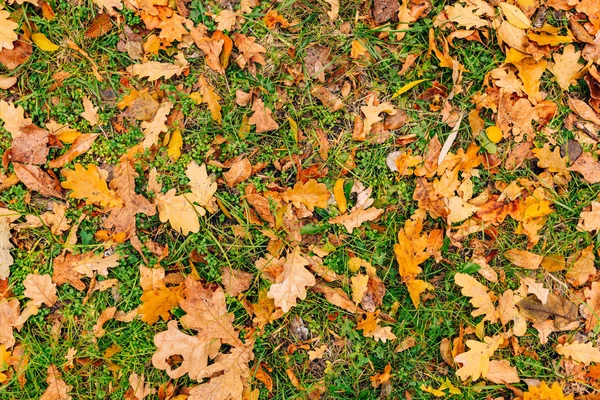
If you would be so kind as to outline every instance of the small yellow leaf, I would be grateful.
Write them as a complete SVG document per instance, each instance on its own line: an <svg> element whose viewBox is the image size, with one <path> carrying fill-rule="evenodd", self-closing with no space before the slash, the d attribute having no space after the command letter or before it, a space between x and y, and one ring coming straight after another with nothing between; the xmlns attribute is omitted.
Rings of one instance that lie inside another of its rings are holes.
<svg viewBox="0 0 600 400"><path fill-rule="evenodd" d="M175 130L171 135L169 142L167 153L170 159L174 161L178 160L181 155L182 140L182 136L179 130Z"/></svg>
<svg viewBox="0 0 600 400"><path fill-rule="evenodd" d="M192 92L191 94L190 92L189 98L197 105L201 104L202 102L202 94L201 96L200 92Z"/></svg>
<svg viewBox="0 0 600 400"><path fill-rule="evenodd" d="M502 131L498 126L494 125L487 128L486 129L486 134L489 140L494 143L499 143L502 139L503 135Z"/></svg>
<svg viewBox="0 0 600 400"><path fill-rule="evenodd" d="M347 202L344 193L344 182L343 178L340 178L335 182L333 190L334 197L338 206L339 209L342 214L347 210Z"/></svg>
<svg viewBox="0 0 600 400"><path fill-rule="evenodd" d="M531 20L517 7L513 5L506 3L501 3L500 6L501 9L509 23L518 28L522 29L526 29L531 28Z"/></svg>
<svg viewBox="0 0 600 400"><path fill-rule="evenodd" d="M395 98L405 93L414 87L418 85L423 82L430 80L428 79L421 79L409 83L405 85L401 88L395 92L392 98Z"/></svg>
<svg viewBox="0 0 600 400"><path fill-rule="evenodd" d="M31 37L33 41L36 45L39 48L44 51L52 52L56 51L61 47L53 43L42 33L34 33Z"/></svg>

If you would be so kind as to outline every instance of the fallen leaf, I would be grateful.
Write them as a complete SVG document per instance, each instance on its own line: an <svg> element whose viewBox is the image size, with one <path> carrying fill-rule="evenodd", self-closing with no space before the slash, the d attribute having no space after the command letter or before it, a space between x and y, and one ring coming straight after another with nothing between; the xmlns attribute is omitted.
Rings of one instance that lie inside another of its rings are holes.
<svg viewBox="0 0 600 400"><path fill-rule="evenodd" d="M104 170L98 169L95 165L90 164L87 169L77 162L74 170L69 170L65 169L60 173L67 179L60 184L63 188L72 190L68 197L79 199L86 199L86 204L96 204L105 208L118 207L122 206L122 200L117 197L114 191L108 189L106 178L107 174Z"/></svg>
<svg viewBox="0 0 600 400"><path fill-rule="evenodd" d="M245 181L251 176L252 172L252 166L250 162L247 158L243 158L231 164L230 170L222 174L229 187L233 187L238 184Z"/></svg>
<svg viewBox="0 0 600 400"><path fill-rule="evenodd" d="M82 101L83 101L84 112L81 113L81 116L86 120L93 126L98 125L99 119L98 110L99 108L94 106L87 96L84 96Z"/></svg>
<svg viewBox="0 0 600 400"><path fill-rule="evenodd" d="M42 33L38 33L31 34L31 38L37 47L44 51L48 52L52 52L57 51L61 47L53 43Z"/></svg>
<svg viewBox="0 0 600 400"><path fill-rule="evenodd" d="M555 316L555 324L556 328L562 330L572 326L577 321L578 311L577 306L570 301L549 292L547 304L542 304L540 300L533 296L530 296L518 302L517 305L521 313L527 317L535 321L542 322L547 320L551 316Z"/></svg>
<svg viewBox="0 0 600 400"><path fill-rule="evenodd" d="M171 317L170 313L171 309L177 306L182 297L182 291L181 287L168 288L161 281L158 286L145 291L140 298L141 304L138 309L138 314L141 315L141 320L151 325L157 322L161 317L164 321L168 321Z"/></svg>
<svg viewBox="0 0 600 400"><path fill-rule="evenodd" d="M24 295L31 299L32 304L38 306L44 304L51 308L55 304L58 299L56 289L56 285L53 283L50 275L28 274L23 282L24 290Z"/></svg>
<svg viewBox="0 0 600 400"><path fill-rule="evenodd" d="M573 264L571 268L567 271L566 276L568 283L576 287L584 285L590 277L596 274L596 269L594 266L595 259L594 246L590 245L582 251L580 256Z"/></svg>
<svg viewBox="0 0 600 400"><path fill-rule="evenodd" d="M379 217L383 212L384 210L373 207L366 209L360 209L362 208L355 209L348 214L344 214L330 219L328 222L332 224L339 224L344 225L350 235L353 232L354 228L358 228L363 223L367 221L372 221Z"/></svg>
<svg viewBox="0 0 600 400"><path fill-rule="evenodd" d="M305 268L309 263L301 254L300 248L296 247L292 252L287 255L282 272L276 279L276 283L272 284L268 292L268 297L274 300L275 305L283 310L284 313L289 311L295 305L297 299L304 300L306 297L306 289L315 285L316 281L313 275Z"/></svg>
<svg viewBox="0 0 600 400"><path fill-rule="evenodd" d="M46 380L48 386L40 398L40 400L72 400L72 398L69 394L72 388L72 386L66 384L62 378L60 373L55 365L50 365L48 368L48 374Z"/></svg>
<svg viewBox="0 0 600 400"><path fill-rule="evenodd" d="M514 383L518 383L520 379L518 375L516 367L510 365L509 361L505 360L491 360L489 364L489 369L485 378L490 381L494 383L502 385Z"/></svg>
<svg viewBox="0 0 600 400"><path fill-rule="evenodd" d="M510 249L504 253L504 256L512 263L522 268L534 270L534 269L538 269L541 264L544 257L540 255L535 254L528 251L515 249Z"/></svg>
<svg viewBox="0 0 600 400"><path fill-rule="evenodd" d="M180 53L175 57L176 59L175 64L163 63L155 61L150 61L140 64L134 64L128 67L127 68L127 72L134 76L145 77L150 81L154 81L161 78L168 79L176 75L179 76L187 69L189 65L182 53Z"/></svg>
<svg viewBox="0 0 600 400"><path fill-rule="evenodd" d="M383 372L382 372L370 377L372 387L377 389L380 385L389 381L392 375L391 374L392 368L390 363L388 363L385 367Z"/></svg>
<svg viewBox="0 0 600 400"><path fill-rule="evenodd" d="M100 135L96 134L81 134L76 137L71 146L64 154L57 158L49 162L50 168L60 168L64 166L70 162L78 156L84 153L90 149L96 139Z"/></svg>
<svg viewBox="0 0 600 400"><path fill-rule="evenodd" d="M104 336L106 332L103 328L104 324L109 321L113 319L116 311L116 307L108 307L101 313L95 325L93 326L92 331L95 337L99 338Z"/></svg>
<svg viewBox="0 0 600 400"><path fill-rule="evenodd" d="M169 221L173 229L187 236L191 232L197 233L200 228L198 217L200 210L204 211L204 209L197 209L192 203L192 198L188 199L185 195L176 195L176 189L170 189L167 193L158 195L155 200L159 215L160 221L164 223Z"/></svg>
<svg viewBox="0 0 600 400"><path fill-rule="evenodd" d="M249 118L248 123L256 126L256 133L261 133L276 130L280 127L275 120L271 117L272 112L271 109L267 108L264 104L260 98L256 98L253 103L252 109L255 113Z"/></svg>
<svg viewBox="0 0 600 400"><path fill-rule="evenodd" d="M156 393L156 389L151 387L149 383L145 383L145 379L143 373L140 377L137 373L131 373L128 379L130 386L133 390L133 395L135 398L135 400L143 400L145 397L153 395Z"/></svg>
<svg viewBox="0 0 600 400"><path fill-rule="evenodd" d="M584 65L579 63L579 60L581 56L581 51L575 51L575 48L571 43L563 48L563 54L558 53L554 53L553 56L555 63L548 68L554 75L560 88L565 92L579 78Z"/></svg>
<svg viewBox="0 0 600 400"><path fill-rule="evenodd" d="M471 298L469 302L476 308L471 314L474 317L484 315L483 321L490 321L490 323L496 323L498 319L498 314L488 293L488 289L483 285L469 275L462 273L456 273L454 280L457 285L461 286L461 292L463 295Z"/></svg>
<svg viewBox="0 0 600 400"><path fill-rule="evenodd" d="M586 323L585 327L587 333L594 329L597 325L599 320L600 310L600 282L592 282L591 287L584 290L585 298L586 301L584 306L581 308L583 316L586 318Z"/></svg>
<svg viewBox="0 0 600 400"><path fill-rule="evenodd" d="M584 231L590 232L600 230L600 202L593 201L591 204L591 210L587 211L581 212L579 221L577 227Z"/></svg>
<svg viewBox="0 0 600 400"><path fill-rule="evenodd" d="M31 190L39 192L42 196L51 197L63 198L63 195L60 189L60 184L58 180L45 172L38 166L27 164L13 163L14 170L17 177L25 186Z"/></svg>
<svg viewBox="0 0 600 400"><path fill-rule="evenodd" d="M145 121L140 124L145 137L143 143L143 147L146 149L158 144L160 134L168 131L168 128L166 124L168 115L169 115L174 104L170 102L164 102L159 105L153 118L149 121Z"/></svg>
<svg viewBox="0 0 600 400"><path fill-rule="evenodd" d="M499 335L494 337L485 337L483 342L472 340L467 340L466 345L470 350L454 357L454 361L459 364L462 364L460 368L456 371L456 375L460 377L463 382L469 378L475 381L481 377L486 378L490 369L490 359L503 340Z"/></svg>
<svg viewBox="0 0 600 400"><path fill-rule="evenodd" d="M600 363L600 351L597 347L593 347L593 344L591 342L585 343L580 343L577 341L573 341L572 343L558 344L556 348L557 353L564 356L572 358L576 362L582 363L587 366L592 362L596 363Z"/></svg>
<svg viewBox="0 0 600 400"><path fill-rule="evenodd" d="M577 172L581 174L586 182L591 184L600 183L600 164L591 154L587 152L583 152L579 158L567 169L570 171Z"/></svg>
<svg viewBox="0 0 600 400"><path fill-rule="evenodd" d="M229 267L221 267L221 282L225 288L226 293L231 297L235 297L239 294L245 292L249 288L254 277L255 276L251 273L243 271Z"/></svg>
<svg viewBox="0 0 600 400"><path fill-rule="evenodd" d="M302 203L308 210L312 212L315 207L326 209L330 195L330 194L325 184L319 183L314 179L310 179L306 183L298 182L294 185L293 189L289 188L282 195L282 199L287 202L291 202L298 209Z"/></svg>
<svg viewBox="0 0 600 400"><path fill-rule="evenodd" d="M0 6L0 50L4 49L8 49L10 50L14 49L13 41L14 43L18 38L16 31L19 27L19 24L15 22L10 19L10 12L4 10Z"/></svg>

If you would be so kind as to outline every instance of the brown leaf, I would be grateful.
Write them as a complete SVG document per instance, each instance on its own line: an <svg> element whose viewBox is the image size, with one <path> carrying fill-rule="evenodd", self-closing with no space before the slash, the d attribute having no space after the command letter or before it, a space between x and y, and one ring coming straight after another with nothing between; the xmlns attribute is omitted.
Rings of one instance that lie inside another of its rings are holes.
<svg viewBox="0 0 600 400"><path fill-rule="evenodd" d="M55 304L58 299L56 291L56 286L52 281L50 275L28 274L23 282L24 289L24 295L31 299L32 304L38 306L44 304L51 308Z"/></svg>
<svg viewBox="0 0 600 400"><path fill-rule="evenodd" d="M568 102L569 108L578 115L585 120L589 121L599 126L600 126L600 119L594 111L588 104L581 100L569 97Z"/></svg>
<svg viewBox="0 0 600 400"><path fill-rule="evenodd" d="M92 21L89 27L85 33L85 37L89 39L97 38L102 36L111 30L113 26L110 18L107 13L103 13L96 16Z"/></svg>
<svg viewBox="0 0 600 400"><path fill-rule="evenodd" d="M330 112L334 112L339 110L343 108L344 106L343 102L339 98L326 88L323 86L316 86L311 92L311 94L321 101L324 106L328 108Z"/></svg>
<svg viewBox="0 0 600 400"><path fill-rule="evenodd" d="M50 161L49 166L52 168L60 168L73 160L73 159L89 150L98 136L98 134L82 134L77 136L74 141L70 148L61 156L54 160Z"/></svg>
<svg viewBox="0 0 600 400"><path fill-rule="evenodd" d="M18 40L14 42L14 49L3 49L0 53L0 63L4 65L7 69L12 70L25 63L31 56L33 52L33 48L31 44L22 37L24 36L20 36Z"/></svg>
<svg viewBox="0 0 600 400"><path fill-rule="evenodd" d="M11 161L29 164L45 164L49 151L48 146L48 137L49 133L47 130L40 128L33 124L31 124L20 128L20 135L15 136L13 132L13 139L10 151L10 157Z"/></svg>
<svg viewBox="0 0 600 400"><path fill-rule="evenodd" d="M116 307L108 307L101 313L95 325L93 326L92 331L95 337L99 338L105 335L105 331L102 326L107 322L113 319L114 316L117 309Z"/></svg>
<svg viewBox="0 0 600 400"><path fill-rule="evenodd" d="M38 166L18 163L13 163L14 170L17 177L28 189L39 192L42 196L51 197L64 198L61 190L59 181L45 172L40 168Z"/></svg>
<svg viewBox="0 0 600 400"><path fill-rule="evenodd" d="M192 31L192 36L196 45L206 54L206 63L210 68L219 73L223 75L225 71L221 63L220 56L224 46L225 41L223 39L219 39L204 37L198 37L194 35L194 31Z"/></svg>
<svg viewBox="0 0 600 400"><path fill-rule="evenodd" d="M246 180L251 176L252 172L252 166L250 162L247 158L243 158L238 160L232 164L229 171L222 174L229 187L232 187Z"/></svg>
<svg viewBox="0 0 600 400"><path fill-rule="evenodd" d="M527 251L515 249L510 249L504 254L507 259L512 263L522 268L529 269L538 269L544 257Z"/></svg>
<svg viewBox="0 0 600 400"><path fill-rule="evenodd" d="M582 309L582 313L586 319L586 324L585 326L586 332L590 332L592 330L596 327L599 320L600 310L600 282L592 282L590 288L584 290L586 302Z"/></svg>
<svg viewBox="0 0 600 400"><path fill-rule="evenodd" d="M373 0L373 17L376 25L381 25L386 22L390 20L397 20L397 12L400 7L400 2L397 0Z"/></svg>
<svg viewBox="0 0 600 400"><path fill-rule="evenodd" d="M276 306L281 308L284 312L288 312L296 303L297 299L304 300L306 297L306 289L315 285L316 281L314 277L306 268L310 263L302 256L300 247L295 247L293 251L287 255L282 272L276 279L276 283L272 284L268 292L268 297L273 299Z"/></svg>
<svg viewBox="0 0 600 400"><path fill-rule="evenodd" d="M567 169L570 171L577 172L583 175L583 179L587 182L592 184L600 182L600 162L594 159L591 153L585 152Z"/></svg>
<svg viewBox="0 0 600 400"><path fill-rule="evenodd" d="M247 272L236 269L229 267L221 267L221 282L225 288L226 293L231 297L235 297L239 294L245 291L249 288L254 276L252 273Z"/></svg>
<svg viewBox="0 0 600 400"><path fill-rule="evenodd" d="M332 224L340 224L344 225L348 232L348 233L352 233L354 228L358 227L363 223L367 221L372 221L379 217L383 212L385 210L371 207L367 209L358 208L352 211L348 214L338 216L331 219L328 222Z"/></svg>
<svg viewBox="0 0 600 400"><path fill-rule="evenodd" d="M520 301L517 305L522 314L535 321L542 322L553 316L555 317L555 325L560 331L577 321L578 310L576 305L569 301L552 293L549 293L547 304L542 304L542 302L534 296L530 296Z"/></svg>
<svg viewBox="0 0 600 400"><path fill-rule="evenodd" d="M254 113L248 121L250 125L256 125L256 133L261 133L270 131L275 130L279 128L279 126L275 120L271 116L272 112L271 109L267 108L264 104L260 98L256 98L253 103L252 109Z"/></svg>
<svg viewBox="0 0 600 400"><path fill-rule="evenodd" d="M322 294L325 298L328 301L332 304L354 314L364 312L361 308L355 305L348 297L344 291L338 288L334 288L322 282L321 282L312 287L312 291Z"/></svg>
<svg viewBox="0 0 600 400"><path fill-rule="evenodd" d="M46 379L48 386L40 398L40 400L71 400L72 398L69 394L69 392L72 388L72 386L66 384L62 378L61 380L61 375L58 369L55 365L50 365L48 368L48 375Z"/></svg>

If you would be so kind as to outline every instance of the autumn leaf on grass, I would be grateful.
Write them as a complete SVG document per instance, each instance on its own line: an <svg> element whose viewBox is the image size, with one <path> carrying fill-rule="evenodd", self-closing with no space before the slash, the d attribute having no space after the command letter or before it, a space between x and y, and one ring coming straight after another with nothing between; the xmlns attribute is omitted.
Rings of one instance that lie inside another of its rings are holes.
<svg viewBox="0 0 600 400"><path fill-rule="evenodd" d="M58 299L56 289L56 285L53 283L50 275L28 274L23 282L23 285L25 289L23 293L26 297L30 298L33 305L38 306L44 304L51 308L55 304Z"/></svg>
<svg viewBox="0 0 600 400"><path fill-rule="evenodd" d="M48 368L48 375L46 379L48 386L40 398L40 400L70 400L73 398L68 394L72 388L72 386L66 384L64 380L61 377L61 375L58 369L55 365L50 365Z"/></svg>
<svg viewBox="0 0 600 400"><path fill-rule="evenodd" d="M136 214L140 213L148 216L152 216L156 213L155 206L151 203L143 196L135 192L135 179L139 176L130 161L126 159L122 159L120 163L114 168L113 174L114 176L109 185L110 187L123 202L123 207L116 207L112 208L109 216L104 222L105 227L118 233L121 232L126 233L128 237L134 234L136 230Z"/></svg>
<svg viewBox="0 0 600 400"><path fill-rule="evenodd" d="M109 16L114 17L118 15L118 12L115 10L120 10L124 7L121 0L93 0L93 1L101 10L105 10Z"/></svg>
<svg viewBox="0 0 600 400"><path fill-rule="evenodd" d="M19 136L13 138L9 152L6 154L12 162L19 162L29 164L46 164L48 153L49 133L47 130L40 128L33 124L21 128Z"/></svg>
<svg viewBox="0 0 600 400"><path fill-rule="evenodd" d="M369 134L374 123L381 121L383 118L378 115L383 112L384 112L390 115L395 115L397 112L392 104L387 102L381 103L376 106L374 105L375 97L370 95L366 106L361 106L361 110L365 116L363 128L363 135Z"/></svg>
<svg viewBox="0 0 600 400"><path fill-rule="evenodd" d="M280 127L277 123L272 117L272 111L264 105L263 101L259 98L256 98L253 103L252 108L254 114L249 118L248 123L256 126L256 133L261 133L278 129Z"/></svg>
<svg viewBox="0 0 600 400"><path fill-rule="evenodd" d="M205 54L206 65L215 71L223 75L225 72L223 67L220 61L220 54L222 53L224 46L224 40L218 40L204 36L205 37L196 37L192 30L192 36L196 45L202 50Z"/></svg>
<svg viewBox="0 0 600 400"><path fill-rule="evenodd" d="M542 100L542 98L539 90L540 86L540 79L547 66L547 61L543 60L536 61L533 57L527 57L520 61L513 63L519 71L519 76L523 83L523 90L528 96L532 104L537 104L537 102Z"/></svg>
<svg viewBox="0 0 600 400"><path fill-rule="evenodd" d="M594 249L594 245L590 245L582 251L580 256L573 264L571 268L567 271L566 276L568 283L574 286L581 286L587 283L588 279L596 274L596 269L594 266L595 258Z"/></svg>
<svg viewBox="0 0 600 400"><path fill-rule="evenodd" d="M97 204L104 208L119 207L123 204L122 200L117 197L114 191L109 190L106 182L107 172L101 169L97 168L94 164L90 164L87 169L77 162L74 170L62 169L61 174L67 179L60 184L63 188L72 190L68 197L78 199L86 199L86 204Z"/></svg>
<svg viewBox="0 0 600 400"><path fill-rule="evenodd" d="M238 15L237 13L229 10L222 10L217 14L213 14L212 16L214 20L217 24L217 30L222 31L231 31L236 23Z"/></svg>
<svg viewBox="0 0 600 400"><path fill-rule="evenodd" d="M600 183L600 162L593 157L589 152L585 152L567 169L570 171L577 172L581 174L586 182L592 184L596 183Z"/></svg>
<svg viewBox="0 0 600 400"><path fill-rule="evenodd" d="M490 381L497 384L503 384L518 383L520 380L516 367L510 365L510 362L506 360L492 360L489 365L489 369L485 378Z"/></svg>
<svg viewBox="0 0 600 400"><path fill-rule="evenodd" d="M140 64L134 64L128 67L127 68L127 72L135 76L148 78L148 81L154 81L161 78L168 79L175 75L180 75L190 66L182 52L175 57L175 64L163 63L154 61L150 61Z"/></svg>
<svg viewBox="0 0 600 400"><path fill-rule="evenodd" d="M150 384L146 383L143 373L140 377L137 373L131 373L128 379L132 391L134 392L132 393L136 400L142 400L146 397L156 394L156 389L151 387ZM127 399L127 394L125 394L125 395Z"/></svg>
<svg viewBox="0 0 600 400"><path fill-rule="evenodd" d="M574 400L573 394L566 396L563 391L563 388L555 381L550 388L545 381L542 381L539 387L529 386L528 391L523 393L523 400L535 400L539 399L562 400Z"/></svg>
<svg viewBox="0 0 600 400"><path fill-rule="evenodd" d="M158 37L169 43L176 41L182 41L183 35L187 35L189 33L184 25L187 20L178 14L174 13L168 18L163 18L158 27L161 30ZM176 56L177 61L175 62L178 64L184 64L179 62L180 61Z"/></svg>
<svg viewBox="0 0 600 400"><path fill-rule="evenodd" d="M296 299L304 300L306 297L306 289L315 285L316 281L313 275L305 268L310 264L301 254L300 248L296 247L292 252L287 255L281 274L276 279L276 283L272 284L268 292L268 297L274 300L276 306L281 308L284 312L288 312L296 304Z"/></svg>
<svg viewBox="0 0 600 400"><path fill-rule="evenodd" d="M173 229L187 236L191 232L195 233L199 231L200 225L198 219L199 210L203 210L193 206L191 198L189 199L184 195L176 195L176 189L172 188L166 194L159 194L156 198L156 203L159 214L160 221L164 223L169 221Z"/></svg>
<svg viewBox="0 0 600 400"><path fill-rule="evenodd" d="M231 297L235 297L244 292L249 288L254 277L255 276L251 273L229 267L221 267L221 282L225 288L226 293Z"/></svg>
<svg viewBox="0 0 600 400"><path fill-rule="evenodd" d="M600 202L594 201L591 204L591 210L587 211L581 212L580 217L578 224L578 229L589 232L596 231L600 230Z"/></svg>
<svg viewBox="0 0 600 400"><path fill-rule="evenodd" d="M221 98L210 84L208 83L203 75L200 75L198 83L202 97L202 102L207 104L208 108L210 111L212 119L219 124L222 124L221 105L218 103L222 100Z"/></svg>
<svg viewBox="0 0 600 400"><path fill-rule="evenodd" d="M14 246L11 242L10 223L19 218L20 214L16 213L4 208L0 208L0 279L5 279L9 277L10 273L10 267L14 261L10 251Z"/></svg>
<svg viewBox="0 0 600 400"><path fill-rule="evenodd" d="M459 26L463 26L467 29L478 28L489 26L490 22L481 18L484 14L486 10L478 7L477 5L470 5L464 6L460 3L457 2L454 6L446 6L444 9L449 20L455 23Z"/></svg>
<svg viewBox="0 0 600 400"><path fill-rule="evenodd" d="M227 311L225 294L222 288L218 287L214 291L209 287L204 287L202 283L194 280L189 276L184 283L183 299L179 301L180 306L187 314L181 317L181 323L188 328L193 329L208 335L214 339L218 339L223 343L234 346L238 346L242 344L239 338L239 334L235 329L233 325L235 316Z"/></svg>
<svg viewBox="0 0 600 400"><path fill-rule="evenodd" d="M528 251L516 249L510 249L504 253L504 256L513 264L525 269L529 269L533 270L538 268L541 264L544 257L540 255L535 254Z"/></svg>
<svg viewBox="0 0 600 400"><path fill-rule="evenodd" d="M92 278L95 272L104 277L108 276L108 269L118 266L118 261L121 257L117 254L113 254L107 257L102 255L98 255L92 252L75 255L68 253L62 254L56 257L53 262L53 270L52 281L58 285L62 285L68 283L76 289L80 291L85 289L85 284L80 280L85 276Z"/></svg>
<svg viewBox="0 0 600 400"><path fill-rule="evenodd" d="M490 370L490 359L503 340L499 335L494 337L485 337L483 343L475 340L470 340L466 341L466 345L470 350L453 358L456 363L461 364L461 368L456 371L456 375L460 377L463 382L470 377L474 381L478 380L481 377L485 378Z"/></svg>
<svg viewBox="0 0 600 400"><path fill-rule="evenodd" d="M229 353L225 354L221 353L216 356L213 363L204 369L203 373L203 377L210 377L210 380L200 385L191 388L188 400L218 400L241 399L250 374L249 362L254 359L253 347L255 343L248 341L245 345L232 348Z"/></svg>
<svg viewBox="0 0 600 400"><path fill-rule="evenodd" d="M89 150L96 139L100 135L96 134L81 134L76 137L71 146L63 155L49 162L50 168L60 168L73 160L73 159Z"/></svg>
<svg viewBox="0 0 600 400"><path fill-rule="evenodd" d="M593 344L591 342L585 343L580 343L577 341L572 342L574 343L558 344L556 348L557 353L566 357L570 357L572 359L577 362L582 363L587 366L592 362L596 363L600 363L600 351L597 347L593 347Z"/></svg>
<svg viewBox="0 0 600 400"><path fill-rule="evenodd" d="M179 286L172 288L167 288L161 281L161 285L148 291L144 292L140 298L141 304L138 309L138 314L140 314L142 321L150 324L154 324L161 318L165 321L170 320L170 313L171 309L177 306L182 296L182 288Z"/></svg>
<svg viewBox="0 0 600 400"><path fill-rule="evenodd" d="M153 118L149 121L144 121L140 125L145 137L143 143L144 149L148 149L154 145L158 144L160 134L168 131L168 128L166 124L167 118L174 104L170 102L165 102L160 104Z"/></svg>
<svg viewBox="0 0 600 400"><path fill-rule="evenodd" d="M282 199L287 202L291 202L298 209L302 203L312 212L315 207L326 209L330 197L330 193L325 184L319 183L314 179L310 179L306 183L298 182L294 185L294 188L288 188L286 192L282 194Z"/></svg>
<svg viewBox="0 0 600 400"><path fill-rule="evenodd" d="M15 106L11 103L7 102L3 100L0 100L0 118L4 123L4 129L10 133L13 139L21 135L22 135L22 129L27 126L31 125L34 122L29 118L25 118L24 113L24 109L20 106Z"/></svg>
<svg viewBox="0 0 600 400"><path fill-rule="evenodd" d="M575 51L574 45L570 44L563 48L563 54L556 52L553 55L555 63L548 68L554 75L561 89L564 91L568 90L571 85L575 83L577 79L581 78L581 72L585 65L578 63L581 56L581 51Z"/></svg>
<svg viewBox="0 0 600 400"><path fill-rule="evenodd" d="M10 12L4 10L2 5L0 5L0 50L5 49L15 49L13 44L18 38L16 31L16 29L19 28L19 24L15 22L10 19Z"/></svg>
<svg viewBox="0 0 600 400"><path fill-rule="evenodd" d="M369 207L371 208L365 209L359 208L355 209L349 213L332 218L328 222L332 224L341 224L345 226L349 234L353 233L353 229L358 227L364 222L368 221L372 221L379 217L383 212L384 210L373 207Z"/></svg>
<svg viewBox="0 0 600 400"><path fill-rule="evenodd" d="M179 378L187 373L192 380L202 379L202 373L208 365L208 359L216 357L219 351L221 344L220 340L216 339L212 339L208 336L203 337L186 335L179 330L177 321L172 320L167 323L168 330L155 334L154 343L157 348L152 357L152 364L156 369L165 370L168 376L173 379ZM173 355L178 355L182 360L180 364L175 368L167 362Z"/></svg>
<svg viewBox="0 0 600 400"><path fill-rule="evenodd" d="M266 48L255 42L256 38L237 33L233 35L233 40L240 53L235 61L241 69L247 66L251 69L255 68L254 62L265 66L265 60L262 54L266 53Z"/></svg>
<svg viewBox="0 0 600 400"><path fill-rule="evenodd" d="M52 211L46 212L40 215L40 219L49 227L52 234L57 235L62 235L64 231L70 229L70 224L71 220L68 218L66 216L67 205L52 202L48 205L52 207Z"/></svg>
<svg viewBox="0 0 600 400"><path fill-rule="evenodd" d="M462 273L457 273L454 278L456 284L462 287L461 293L464 295L471 298L470 302L476 309L470 314L474 317L484 315L484 321L489 321L492 323L496 323L498 319L498 314L488 293L488 288L469 275Z"/></svg>
<svg viewBox="0 0 600 400"><path fill-rule="evenodd" d="M199 166L195 161L191 161L186 168L186 175L190 181L189 185L192 192L193 193L184 195L192 202L194 202L201 206L201 208L196 207L200 215L204 215L204 209L213 212L214 210L214 195L218 187L217 183L213 182L212 178L208 176L205 163Z"/></svg>
<svg viewBox="0 0 600 400"><path fill-rule="evenodd" d="M94 106L87 96L84 96L83 99L84 112L81 113L81 116L86 120L93 126L98 125L99 119L98 110L99 108Z"/></svg>
<svg viewBox="0 0 600 400"><path fill-rule="evenodd" d="M419 265L429 258L430 254L426 250L428 246L428 238L426 234L421 234L423 226L423 213L417 213L411 217L411 219L406 221L403 229L398 232L398 242L394 246L394 250L398 264L400 274L403 281L407 286L413 305L417 308L420 303L420 294L427 289L431 289L433 287L426 282L415 278L423 271Z"/></svg>
<svg viewBox="0 0 600 400"><path fill-rule="evenodd" d="M51 197L63 198L60 186L60 182L37 166L29 164L13 163L13 166L15 173L18 178L28 189L39 192L42 196Z"/></svg>
<svg viewBox="0 0 600 400"><path fill-rule="evenodd" d="M382 321L378 318L379 314L379 311L374 312L367 312L365 318L361 321L359 321L356 327L357 330L363 330L363 337L373 337L376 341L380 341L384 343L388 340L395 340L396 338L395 334L392 332L391 327L381 327L378 322Z"/></svg>

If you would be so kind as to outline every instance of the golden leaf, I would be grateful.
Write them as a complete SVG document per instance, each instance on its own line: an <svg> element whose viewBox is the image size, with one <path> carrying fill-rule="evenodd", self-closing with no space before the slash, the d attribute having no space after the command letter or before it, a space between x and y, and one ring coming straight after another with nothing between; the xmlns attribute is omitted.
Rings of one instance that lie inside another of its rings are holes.
<svg viewBox="0 0 600 400"><path fill-rule="evenodd" d="M471 298L470 302L476 309L470 314L474 317L484 315L484 321L489 321L492 323L496 323L498 319L498 313L495 308L489 295L487 287L486 287L469 275L462 273L457 273L454 278L456 284L462 287L461 293L464 295Z"/></svg>
<svg viewBox="0 0 600 400"><path fill-rule="evenodd" d="M319 183L314 179L311 179L305 183L299 182L295 184L293 189L289 188L283 193L282 198L284 201L293 203L295 207L299 208L302 203L307 207L309 211L314 211L315 207L326 209L327 207L330 194L325 184Z"/></svg>
<svg viewBox="0 0 600 400"><path fill-rule="evenodd" d="M459 364L462 364L460 368L456 371L456 375L460 377L463 382L470 377L474 381L478 380L481 377L485 378L490 370L490 358L502 342L504 340L499 336L494 337L485 337L483 342L472 340L467 340L466 345L470 350L454 357L454 361Z"/></svg>
<svg viewBox="0 0 600 400"><path fill-rule="evenodd" d="M79 199L86 199L86 204L97 204L104 208L119 207L123 204L122 200L117 197L114 191L108 189L106 181L107 172L99 168L94 165L90 164L87 169L77 162L74 170L69 170L65 169L60 173L67 179L60 184L63 188L72 190L68 197Z"/></svg>
<svg viewBox="0 0 600 400"><path fill-rule="evenodd" d="M276 279L276 283L272 284L267 294L269 298L273 299L276 306L281 308L284 312L288 312L296 303L297 299L304 300L306 297L306 289L315 285L316 281L314 277L306 268L310 263L302 256L299 247L295 247L293 251L287 255L281 274Z"/></svg>

